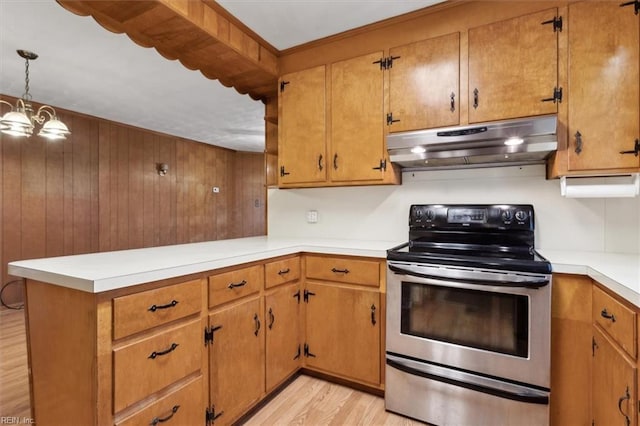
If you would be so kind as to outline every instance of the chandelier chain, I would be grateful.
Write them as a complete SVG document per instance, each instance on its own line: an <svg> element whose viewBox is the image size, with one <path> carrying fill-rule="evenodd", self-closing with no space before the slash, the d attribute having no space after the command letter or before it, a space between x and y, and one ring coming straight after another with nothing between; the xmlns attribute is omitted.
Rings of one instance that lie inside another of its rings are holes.
<svg viewBox="0 0 640 426"><path fill-rule="evenodd" d="M31 100L31 96L29 92L29 80L30 82L29 75L29 60L27 57L25 60L25 92L23 95L23 99L27 100Z"/></svg>

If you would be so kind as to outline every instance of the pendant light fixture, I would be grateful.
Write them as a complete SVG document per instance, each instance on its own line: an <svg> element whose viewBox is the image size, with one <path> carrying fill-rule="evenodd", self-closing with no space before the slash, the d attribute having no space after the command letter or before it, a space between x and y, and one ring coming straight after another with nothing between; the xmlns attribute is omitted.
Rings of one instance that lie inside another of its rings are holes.
<svg viewBox="0 0 640 426"><path fill-rule="evenodd" d="M61 139L65 139L70 132L65 124L58 119L54 108L47 105L40 106L37 111L34 111L31 101L31 96L29 92L29 61L37 59L38 55L32 52L21 50L17 50L18 55L25 59L25 91L21 98L17 100L15 107L8 102L0 100L0 102L9 106L12 110L0 117L0 131L6 134L19 137L30 137L33 133L36 124L43 126L37 134L52 140Z"/></svg>

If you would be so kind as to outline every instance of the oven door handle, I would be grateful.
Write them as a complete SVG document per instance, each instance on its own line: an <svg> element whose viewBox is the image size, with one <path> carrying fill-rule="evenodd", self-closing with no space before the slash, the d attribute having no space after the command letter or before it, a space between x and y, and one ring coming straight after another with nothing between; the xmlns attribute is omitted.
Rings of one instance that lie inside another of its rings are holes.
<svg viewBox="0 0 640 426"><path fill-rule="evenodd" d="M420 266L416 268L408 267L400 267L393 264L389 263L388 268L395 273L399 275L407 275L439 281L459 282L464 283L497 286L519 288L530 288L537 289L545 286L549 284L549 277L537 275L532 276L510 273L500 273L488 271L467 270L448 268L437 268ZM436 269L439 271L446 271L448 275L439 275L432 273L426 273L424 269Z"/></svg>

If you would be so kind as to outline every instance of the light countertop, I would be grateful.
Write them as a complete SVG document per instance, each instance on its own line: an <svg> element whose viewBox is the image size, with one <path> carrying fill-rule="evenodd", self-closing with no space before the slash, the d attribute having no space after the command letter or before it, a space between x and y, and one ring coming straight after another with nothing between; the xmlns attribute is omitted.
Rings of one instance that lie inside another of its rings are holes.
<svg viewBox="0 0 640 426"><path fill-rule="evenodd" d="M18 261L9 263L9 274L59 285L94 293L195 273L302 252L386 258L386 250L404 242L402 241L370 241L358 240L275 238L265 236L119 251ZM636 306L640 307L640 255L565 251L540 249L540 253L552 263L554 273L586 274Z"/></svg>

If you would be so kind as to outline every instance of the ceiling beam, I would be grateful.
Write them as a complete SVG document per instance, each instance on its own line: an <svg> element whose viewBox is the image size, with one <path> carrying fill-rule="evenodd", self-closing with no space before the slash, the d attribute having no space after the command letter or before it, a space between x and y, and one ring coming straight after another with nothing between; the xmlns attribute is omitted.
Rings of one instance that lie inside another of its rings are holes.
<svg viewBox="0 0 640 426"><path fill-rule="evenodd" d="M113 0L105 1L83 0L57 0L65 9L82 16L90 16L104 28L115 33L125 33L136 43L144 47L153 47L164 57L170 60L178 60L188 69L200 71L206 78L219 80L225 86L235 88L240 94L247 94L256 100L264 100L277 94L278 60L275 49L263 40L240 26L211 5L210 0Z"/></svg>

